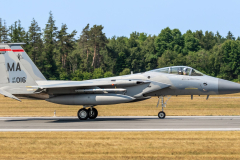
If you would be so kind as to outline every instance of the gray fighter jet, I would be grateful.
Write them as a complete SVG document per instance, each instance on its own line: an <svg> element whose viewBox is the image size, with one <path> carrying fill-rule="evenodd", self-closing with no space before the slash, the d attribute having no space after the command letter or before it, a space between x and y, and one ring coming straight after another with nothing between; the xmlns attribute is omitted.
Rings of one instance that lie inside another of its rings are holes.
<svg viewBox="0 0 240 160"><path fill-rule="evenodd" d="M0 43L0 94L20 101L19 96L25 96L45 99L46 101L59 104L68 105L82 105L83 107L78 111L77 115L80 120L95 119L99 113L94 107L97 105L103 105L135 102L145 100L151 98L151 96L159 96L157 107L161 102L162 110L158 113L158 117L161 119L165 118L165 113L162 108L167 107L163 97L168 97L168 99L173 95L191 95L192 99L194 95L206 95L208 100L209 95L223 94L227 94L240 92L240 84L205 75L197 70L187 66L174 66L162 68L140 73L114 77L90 80L82 81L50 81L45 78L26 53L21 46L25 43Z"/></svg>

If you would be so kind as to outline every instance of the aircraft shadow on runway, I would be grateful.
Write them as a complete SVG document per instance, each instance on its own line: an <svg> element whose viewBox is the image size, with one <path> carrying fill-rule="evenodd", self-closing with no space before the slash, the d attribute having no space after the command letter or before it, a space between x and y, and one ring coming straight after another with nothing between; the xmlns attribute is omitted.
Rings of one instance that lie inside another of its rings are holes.
<svg viewBox="0 0 240 160"><path fill-rule="evenodd" d="M105 121L107 122L116 121L114 122L119 121L138 121L155 120L159 118L154 119L156 118L149 118L145 117L147 118L100 118L84 120L80 120L77 118L58 118L60 119L53 118L55 119L51 118L33 118L19 119L5 120L5 122L16 122L33 121L41 121L43 123L71 123L76 122L80 123L93 122L98 122ZM158 119L161 121L163 120ZM44 122L45 121L47 122Z"/></svg>

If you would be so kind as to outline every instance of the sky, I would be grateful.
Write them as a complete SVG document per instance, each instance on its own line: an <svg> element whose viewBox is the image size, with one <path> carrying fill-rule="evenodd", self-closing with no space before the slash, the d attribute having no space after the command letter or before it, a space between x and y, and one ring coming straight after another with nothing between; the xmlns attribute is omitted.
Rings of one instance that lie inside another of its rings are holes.
<svg viewBox="0 0 240 160"><path fill-rule="evenodd" d="M0 0L1 4L0 14L0 18L6 21L8 27L9 26L19 19L22 22L22 26L26 31L30 25L33 18L38 22L39 26L43 29L48 20L50 11L52 11L56 25L59 29L64 22L68 27L68 32L77 31L77 38L81 33L82 29L89 23L91 27L96 24L104 26L104 32L108 38L115 36L125 36L129 37L133 31L142 32L153 35L158 35L163 28L170 27L171 29L178 28L183 34L189 29L193 31L199 30L216 32L219 31L220 34L225 37L228 31L231 31L235 37L240 36L240 1L238 0L157 0L84 0L40 0L36 1L30 0Z"/></svg>

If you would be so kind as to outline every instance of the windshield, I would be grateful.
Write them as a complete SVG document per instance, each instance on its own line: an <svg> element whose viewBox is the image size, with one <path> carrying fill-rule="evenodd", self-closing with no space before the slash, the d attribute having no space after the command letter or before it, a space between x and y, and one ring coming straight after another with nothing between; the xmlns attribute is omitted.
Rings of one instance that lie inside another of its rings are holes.
<svg viewBox="0 0 240 160"><path fill-rule="evenodd" d="M191 76L202 76L204 75L200 72L194 69L192 69Z"/></svg>

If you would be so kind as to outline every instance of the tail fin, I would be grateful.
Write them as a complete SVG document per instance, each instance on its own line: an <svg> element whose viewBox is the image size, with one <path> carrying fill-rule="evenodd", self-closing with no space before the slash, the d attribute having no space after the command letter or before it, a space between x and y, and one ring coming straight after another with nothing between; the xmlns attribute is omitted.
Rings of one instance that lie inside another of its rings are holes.
<svg viewBox="0 0 240 160"><path fill-rule="evenodd" d="M45 78L32 61L20 45L24 44L22 43L0 43L0 90L6 91L7 92L11 94L31 94L35 91L32 89L27 88L27 86L37 85L36 81L39 80L46 80ZM4 94L3 95L7 96L8 95Z"/></svg>
<svg viewBox="0 0 240 160"><path fill-rule="evenodd" d="M21 63L28 72L32 77L35 81L40 80L46 80L46 79L36 66L32 61L30 58L21 46L21 43L13 43L9 44L9 45L12 51L18 58ZM24 44L23 42L22 44Z"/></svg>

